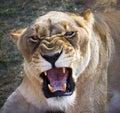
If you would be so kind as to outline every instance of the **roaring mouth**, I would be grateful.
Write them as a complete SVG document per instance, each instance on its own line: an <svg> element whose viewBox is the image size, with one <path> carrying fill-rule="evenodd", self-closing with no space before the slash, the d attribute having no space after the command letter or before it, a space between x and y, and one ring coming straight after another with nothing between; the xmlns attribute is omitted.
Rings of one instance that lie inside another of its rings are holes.
<svg viewBox="0 0 120 113"><path fill-rule="evenodd" d="M53 68L49 70L42 73L41 73L40 77L41 76L43 80L43 91L46 98L55 97L68 96L72 95L74 90L75 84L72 77L72 70L71 68L67 68L63 67L64 68Z"/></svg>

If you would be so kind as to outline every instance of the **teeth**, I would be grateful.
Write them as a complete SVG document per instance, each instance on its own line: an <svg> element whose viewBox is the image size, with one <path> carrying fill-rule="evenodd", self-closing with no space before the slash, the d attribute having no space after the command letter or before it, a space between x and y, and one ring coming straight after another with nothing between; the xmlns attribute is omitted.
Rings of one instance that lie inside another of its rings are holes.
<svg viewBox="0 0 120 113"><path fill-rule="evenodd" d="M49 84L48 83L48 87L51 92L54 92L54 88Z"/></svg>
<svg viewBox="0 0 120 113"><path fill-rule="evenodd" d="M62 68L63 73L65 73L65 68Z"/></svg>
<svg viewBox="0 0 120 113"><path fill-rule="evenodd" d="M44 72L44 75L47 76L47 72Z"/></svg>
<svg viewBox="0 0 120 113"><path fill-rule="evenodd" d="M66 83L64 83L62 87L65 92L66 89Z"/></svg>

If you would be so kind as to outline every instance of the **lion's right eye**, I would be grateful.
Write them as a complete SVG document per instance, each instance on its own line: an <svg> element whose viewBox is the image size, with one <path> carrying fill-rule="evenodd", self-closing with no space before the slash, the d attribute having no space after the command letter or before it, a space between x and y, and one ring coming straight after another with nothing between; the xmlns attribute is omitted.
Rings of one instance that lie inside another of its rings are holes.
<svg viewBox="0 0 120 113"><path fill-rule="evenodd" d="M69 31L64 34L64 35L66 38L70 38L74 37L76 33L72 31Z"/></svg>
<svg viewBox="0 0 120 113"><path fill-rule="evenodd" d="M36 36L32 36L30 37L29 38L30 42L37 43L39 42L39 40Z"/></svg>

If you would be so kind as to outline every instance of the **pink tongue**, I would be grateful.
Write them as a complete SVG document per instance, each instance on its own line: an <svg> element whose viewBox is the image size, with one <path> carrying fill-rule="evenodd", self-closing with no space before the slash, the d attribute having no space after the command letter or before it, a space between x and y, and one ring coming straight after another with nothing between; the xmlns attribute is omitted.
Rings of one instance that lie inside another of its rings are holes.
<svg viewBox="0 0 120 113"><path fill-rule="evenodd" d="M54 68L48 71L47 72L47 76L49 80L50 84L54 89L54 91L52 92L59 91L64 91L65 89L63 87L67 80L67 71L66 69L64 73L62 69L63 68Z"/></svg>

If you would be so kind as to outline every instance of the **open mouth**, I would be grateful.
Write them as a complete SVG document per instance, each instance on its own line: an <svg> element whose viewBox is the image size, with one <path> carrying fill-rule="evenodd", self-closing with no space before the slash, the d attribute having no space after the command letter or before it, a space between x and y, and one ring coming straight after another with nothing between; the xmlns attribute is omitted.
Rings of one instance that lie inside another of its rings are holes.
<svg viewBox="0 0 120 113"><path fill-rule="evenodd" d="M44 95L47 97L45 98L55 97L68 96L72 95L72 94L74 90L75 84L72 77L72 70L71 68L67 68L63 67L64 68L53 68L45 72L41 73L40 77L41 76L43 80L43 89Z"/></svg>

